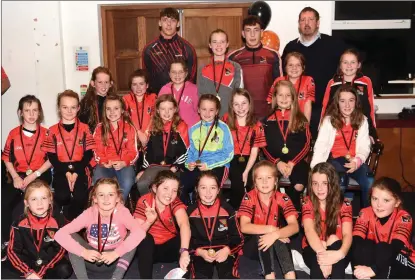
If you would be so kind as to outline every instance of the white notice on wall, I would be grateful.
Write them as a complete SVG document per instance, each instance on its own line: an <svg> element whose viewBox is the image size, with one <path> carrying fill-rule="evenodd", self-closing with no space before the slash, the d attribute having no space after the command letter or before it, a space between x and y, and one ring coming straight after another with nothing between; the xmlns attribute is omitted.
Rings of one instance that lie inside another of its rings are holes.
<svg viewBox="0 0 415 280"><path fill-rule="evenodd" d="M89 57L88 52L89 48L88 47L84 47L80 46L79 47L75 47L75 61L76 71L89 71Z"/></svg>

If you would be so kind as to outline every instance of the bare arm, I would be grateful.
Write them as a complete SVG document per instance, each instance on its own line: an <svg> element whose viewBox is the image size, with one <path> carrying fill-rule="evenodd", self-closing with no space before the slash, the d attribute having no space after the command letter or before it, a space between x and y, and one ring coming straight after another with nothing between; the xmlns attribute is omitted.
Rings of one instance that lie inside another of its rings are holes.
<svg viewBox="0 0 415 280"><path fill-rule="evenodd" d="M11 84L8 78L2 78L1 81L1 93L2 95L10 88Z"/></svg>
<svg viewBox="0 0 415 280"><path fill-rule="evenodd" d="M309 123L311 118L312 104L312 102L313 101L310 100L306 101L306 102L304 106L304 114L308 121Z"/></svg>
<svg viewBox="0 0 415 280"><path fill-rule="evenodd" d="M276 231L277 229L276 227L269 225L260 225L254 224L252 223L250 218L246 216L241 216L240 219L240 224L241 232L245 234L264 234Z"/></svg>
<svg viewBox="0 0 415 280"><path fill-rule="evenodd" d="M315 230L315 227L313 219L309 218L307 218L303 220L304 229L306 238L309 244L314 251L314 252L319 253L317 252L325 251L326 249L320 239Z"/></svg>
<svg viewBox="0 0 415 280"><path fill-rule="evenodd" d="M246 167L244 171L245 172L249 172L255 163L256 160L258 156L259 148L257 147L252 147L249 159Z"/></svg>
<svg viewBox="0 0 415 280"><path fill-rule="evenodd" d="M295 215L291 215L286 218L287 224L285 227L278 229L278 235L279 233L278 239L284 238L288 238L297 233L298 233L299 229L299 227L297 219Z"/></svg>
<svg viewBox="0 0 415 280"><path fill-rule="evenodd" d="M175 215L178 225L180 229L181 247L182 248L189 248L189 246L191 234L190 226L188 217L186 212L185 209L180 209L176 211Z"/></svg>

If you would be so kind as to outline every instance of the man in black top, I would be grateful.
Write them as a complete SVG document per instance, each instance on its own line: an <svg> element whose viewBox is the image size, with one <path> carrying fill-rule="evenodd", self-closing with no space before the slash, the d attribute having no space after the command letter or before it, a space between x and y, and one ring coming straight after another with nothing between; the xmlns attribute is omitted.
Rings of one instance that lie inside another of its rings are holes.
<svg viewBox="0 0 415 280"><path fill-rule="evenodd" d="M184 59L187 63L189 75L189 80L195 83L196 81L197 63L197 58L195 50L192 45L177 34L179 27L179 14L177 10L173 8L165 8L160 13L159 27L160 29L160 36L147 44L144 48L142 54L143 61L142 66L149 72L149 91L158 94L162 86L170 82L169 71L171 62L176 59Z"/></svg>
<svg viewBox="0 0 415 280"><path fill-rule="evenodd" d="M312 114L310 124L310 128L314 141L317 137L317 134L320 118L323 100L326 87L329 81L335 74L341 55L346 49L346 45L343 41L319 32L320 17L318 12L314 9L310 7L306 7L299 13L298 29L301 37L289 42L284 49L282 59L284 60L287 54L295 51L303 54L306 60L305 67L305 74L314 78L316 90L315 93L315 102L312 109Z"/></svg>

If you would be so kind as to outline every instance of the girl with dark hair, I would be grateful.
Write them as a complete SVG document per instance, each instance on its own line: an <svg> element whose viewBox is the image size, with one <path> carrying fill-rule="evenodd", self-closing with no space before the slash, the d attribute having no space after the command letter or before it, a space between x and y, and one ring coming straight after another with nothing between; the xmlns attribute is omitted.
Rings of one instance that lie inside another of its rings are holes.
<svg viewBox="0 0 415 280"><path fill-rule="evenodd" d="M55 191L54 196L56 204L62 208L65 218L70 221L78 216L87 207L88 195L88 191L91 181L91 169L90 162L93 157L93 149L95 149L95 143L93 138L87 125L79 121L77 117L79 110L79 97L77 93L71 90L66 90L58 95L57 100L58 111L61 119L59 123L52 126L49 129L48 135L42 146L43 151L47 152L48 158L54 168L52 186Z"/></svg>
<svg viewBox="0 0 415 280"><path fill-rule="evenodd" d="M296 90L298 101L300 111L304 114L309 122L311 117L312 108L312 104L315 100L315 86L313 78L310 76L303 75L305 68L305 58L301 53L297 52L289 52L284 59L284 68L287 75L285 76L278 77L274 82L270 89L267 100L268 104L272 104L272 96L275 90L275 86L279 81L284 80L290 81L294 86Z"/></svg>
<svg viewBox="0 0 415 280"><path fill-rule="evenodd" d="M95 154L95 158L97 165L94 171L93 181L94 183L101 178L110 178L116 176L123 192L123 197L125 201L134 183L135 174L134 165L138 157L137 133L127 113L125 104L122 98L117 96L108 96L104 102L104 107L105 111L103 112L102 123L98 124L94 133L95 142L100 144L96 146Z"/></svg>
<svg viewBox="0 0 415 280"><path fill-rule="evenodd" d="M283 177L290 179L291 186L284 189L291 199L298 212L302 210L300 200L301 194L307 184L309 165L305 160L310 148L311 136L309 129L309 124L305 116L299 109L297 94L295 89L291 82L283 80L276 84L272 102L273 113L265 120L263 124L267 146L263 148L264 153L268 160L275 164Z"/></svg>
<svg viewBox="0 0 415 280"><path fill-rule="evenodd" d="M381 177L375 181L372 187L371 200L371 206L361 210L353 230L353 240L351 261L354 275L357 279L383 279L387 278L392 279L415 279L415 251L411 241L412 235L412 226L413 220L409 213L402 209L402 193L400 184L394 179L386 177Z"/></svg>
<svg viewBox="0 0 415 280"><path fill-rule="evenodd" d="M91 133L93 133L97 124L102 120L103 104L107 96L115 95L116 93L114 82L111 73L109 69L105 67L99 66L93 70L90 82L88 86L87 91L80 104L79 120L83 123L87 124L89 128Z"/></svg>
<svg viewBox="0 0 415 280"><path fill-rule="evenodd" d="M197 86L191 82L187 80L188 74L188 70L186 62L182 59L175 59L170 65L169 75L171 80L172 81L162 87L159 93L159 96L166 94L170 94L173 95L178 104L179 110L179 114L185 123L190 127L192 126L200 120L198 113L198 93Z"/></svg>
<svg viewBox="0 0 415 280"><path fill-rule="evenodd" d="M129 210L124 206L123 195L117 180L110 178L104 178L97 181L95 185L91 190L89 200L91 206L70 223L66 225L57 232L54 239L69 252L69 257L77 279L95 279L99 278L104 279L122 279L127 269L135 254L136 246L145 238L145 233L138 221L134 219ZM77 233L83 229L86 229L86 241Z"/></svg>
<svg viewBox="0 0 415 280"><path fill-rule="evenodd" d="M321 121L326 114L326 111L332 102L337 89L344 84L350 85L357 90L360 103L361 104L362 112L368 120L369 129L369 133L372 143L378 139L376 128L374 104L374 96L372 83L370 78L364 75L361 71L361 61L359 52L355 49L347 49L341 56L337 72L333 78L328 82L322 105Z"/></svg>
<svg viewBox="0 0 415 280"><path fill-rule="evenodd" d="M227 123L232 134L234 145L234 157L230 165L230 170L229 177L231 181L231 186L230 203L234 209L238 209L245 193L252 189L252 175L251 170L258 158L259 149L266 145L263 126L254 117L254 103L249 92L244 89L236 89L233 93L229 105L228 112L223 116L223 120Z"/></svg>
<svg viewBox="0 0 415 280"><path fill-rule="evenodd" d="M184 164L186 160L189 145L188 128L185 122L179 116L177 103L172 94L160 96L156 102L156 111L149 126L148 137L148 143L144 150L143 170L136 175L137 185L140 195L146 194L149 190L149 186L153 181L155 177L160 170L171 170L174 174L184 170Z"/></svg>
<svg viewBox="0 0 415 280"><path fill-rule="evenodd" d="M305 263L310 268L310 279L321 279L330 277L333 279L344 279L345 275L345 269L349 263L345 259L352 244L352 207L350 201L344 199L339 184L337 172L331 164L323 162L318 164L311 170L309 178L308 192L309 196L305 198L302 204L302 222L304 227L305 235L302 241L303 255Z"/></svg>
<svg viewBox="0 0 415 280"><path fill-rule="evenodd" d="M220 181L220 188L228 177L228 170L234 154L234 149L232 137L229 127L223 121L219 120L219 113L221 106L219 99L214 94L204 94L199 98L198 110L202 120L189 129L189 135L190 145L187 159L185 165L187 169L181 177L182 183L184 187L182 195L182 201L188 201L187 195L194 190L195 182L201 171L212 170Z"/></svg>
<svg viewBox="0 0 415 280"><path fill-rule="evenodd" d="M180 268L186 271L190 262L189 251L189 244L191 235L188 217L186 213L186 206L178 199L179 185L179 180L173 172L169 170L164 170L159 172L150 187L150 193L141 196L137 203L134 217L139 220L143 229L147 230L147 235L137 248L138 267L141 279L152 279L153 265L156 262L172 262L179 261Z"/></svg>
<svg viewBox="0 0 415 280"><path fill-rule="evenodd" d="M238 266L239 253L243 243L243 238L240 232L236 214L233 208L226 202L219 198L220 189L218 179L212 171L202 171L197 181L195 191L197 197L197 201L187 209L191 230L190 249L195 252L192 258L191 272L192 278L201 279L212 279L215 265L220 279L232 279L239 278Z"/></svg>
<svg viewBox="0 0 415 280"><path fill-rule="evenodd" d="M343 192L347 186L348 176L356 180L360 187L362 192L362 204L365 208L368 205L369 193L370 188L373 181L373 177L368 175L370 171L368 166L365 162L370 153L370 142L368 124L367 118L362 114L358 94L355 88L350 85L343 85L336 90L333 101L327 111L326 115L321 124L316 142L313 151L313 157L310 165L312 169L318 163L329 160L340 174L340 178L343 183L341 186Z"/></svg>

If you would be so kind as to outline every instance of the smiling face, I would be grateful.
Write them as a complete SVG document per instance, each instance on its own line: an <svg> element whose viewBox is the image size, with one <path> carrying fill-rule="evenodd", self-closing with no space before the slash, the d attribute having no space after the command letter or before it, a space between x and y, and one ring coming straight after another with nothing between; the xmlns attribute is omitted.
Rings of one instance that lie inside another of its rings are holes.
<svg viewBox="0 0 415 280"><path fill-rule="evenodd" d="M216 115L220 112L219 111L216 107L216 103L212 101L208 100L203 100L200 104L198 111L200 115L202 120L206 122L210 122L214 120Z"/></svg>
<svg viewBox="0 0 415 280"><path fill-rule="evenodd" d="M139 97L142 97L146 92L149 86L146 82L144 77L141 77L137 76L132 79L131 88L131 92L132 90L133 94Z"/></svg>
<svg viewBox="0 0 415 280"><path fill-rule="evenodd" d="M28 200L24 200L25 206L28 207L32 214L38 217L45 217L51 205L51 199L50 194L45 186L39 188L33 189L27 199Z"/></svg>
<svg viewBox="0 0 415 280"><path fill-rule="evenodd" d="M161 118L164 122L170 121L174 118L173 117L177 110L174 103L169 101L165 101L160 103L158 108L157 111Z"/></svg>
<svg viewBox="0 0 415 280"><path fill-rule="evenodd" d="M116 187L115 185L111 184L110 184L105 183L101 184L97 187L95 195L93 199L94 203L97 204L98 208L103 211L111 212L115 209L116 205L120 202L120 198L117 192Z"/></svg>
<svg viewBox="0 0 415 280"><path fill-rule="evenodd" d="M354 94L350 92L342 92L340 93L339 102L339 110L343 117L348 118L350 117L354 110L356 105L356 98Z"/></svg>
<svg viewBox="0 0 415 280"><path fill-rule="evenodd" d="M320 202L325 202L328 195L329 187L329 182L326 174L318 173L319 172L312 174L312 188L313 194L317 197Z"/></svg>
<svg viewBox="0 0 415 280"><path fill-rule="evenodd" d="M291 106L293 101L291 92L289 87L288 87L284 85L279 85L281 86L278 86L275 98L276 98L276 103L280 109L289 109Z"/></svg>
<svg viewBox="0 0 415 280"><path fill-rule="evenodd" d="M172 82L175 84L179 85L183 84L185 80L188 73L183 69L183 65L180 63L172 63L170 69L169 75Z"/></svg>
<svg viewBox="0 0 415 280"><path fill-rule="evenodd" d="M286 71L289 78L296 79L300 77L302 75L303 71L303 66L301 60L294 56L292 56L287 60Z"/></svg>
<svg viewBox="0 0 415 280"><path fill-rule="evenodd" d="M237 117L242 118L246 117L247 116L249 112L250 106L249 100L245 96L238 94L236 94L233 99L232 106L235 113Z"/></svg>
<svg viewBox="0 0 415 280"><path fill-rule="evenodd" d="M179 184L177 180L167 179L157 187L153 185L152 189L155 194L156 200L157 202L163 204L161 205L167 206L176 199L176 198L178 194Z"/></svg>
<svg viewBox="0 0 415 280"><path fill-rule="evenodd" d="M160 32L163 37L167 39L171 38L177 33L177 29L179 26L179 21L175 20L177 19L166 17L168 16L163 16L159 21L159 26L161 27L161 31Z"/></svg>
<svg viewBox="0 0 415 280"><path fill-rule="evenodd" d="M38 103L37 102L33 102L29 103L27 102L23 104L23 108L20 112L20 114L23 119L24 124L33 124L37 123L37 121L40 115Z"/></svg>
<svg viewBox="0 0 415 280"><path fill-rule="evenodd" d="M260 24L257 23L253 26L245 26L243 31L242 32L243 39L244 37L246 41L246 45L250 48L254 48L258 47L261 43L261 39L263 31L261 28Z"/></svg>
<svg viewBox="0 0 415 280"><path fill-rule="evenodd" d="M60 99L59 106L59 112L61 116L64 123L70 123L74 121L80 108L79 104L77 99L72 97L65 96Z"/></svg>
<svg viewBox="0 0 415 280"><path fill-rule="evenodd" d="M98 73L95 80L90 82L91 86L93 86L95 89L97 94L102 96L106 96L108 92L108 91L112 86L112 82L110 81L110 77L108 74L104 73Z"/></svg>
<svg viewBox="0 0 415 280"><path fill-rule="evenodd" d="M117 100L109 100L106 102L105 109L107 119L111 122L116 122L121 118L123 111L121 102Z"/></svg>
<svg viewBox="0 0 415 280"><path fill-rule="evenodd" d="M226 53L228 46L229 48L229 43L227 39L227 35L225 33L219 32L217 33L213 33L211 36L211 40L209 44L209 46L215 56L224 56Z"/></svg>
<svg viewBox="0 0 415 280"><path fill-rule="evenodd" d="M378 218L383 218L388 216L391 215L395 208L399 207L401 201L395 198L391 192L385 189L381 189L375 186L372 190L371 201L371 205L373 210L375 214Z"/></svg>
<svg viewBox="0 0 415 280"><path fill-rule="evenodd" d="M205 176L200 179L197 189L199 197L202 203L206 205L212 205L217 197L219 193L219 188L217 183L215 179L207 176Z"/></svg>
<svg viewBox="0 0 415 280"><path fill-rule="evenodd" d="M355 54L350 53L346 53L342 55L340 63L340 69L343 74L345 79L349 80L353 79L356 75L357 71L361 68L361 64L358 60L358 59Z"/></svg>
<svg viewBox="0 0 415 280"><path fill-rule="evenodd" d="M273 175L273 171L274 172L272 168L267 166L263 166L259 168L258 167L255 171L254 178L255 187L259 190L258 191L264 194L268 194L276 190L277 179L275 175Z"/></svg>

